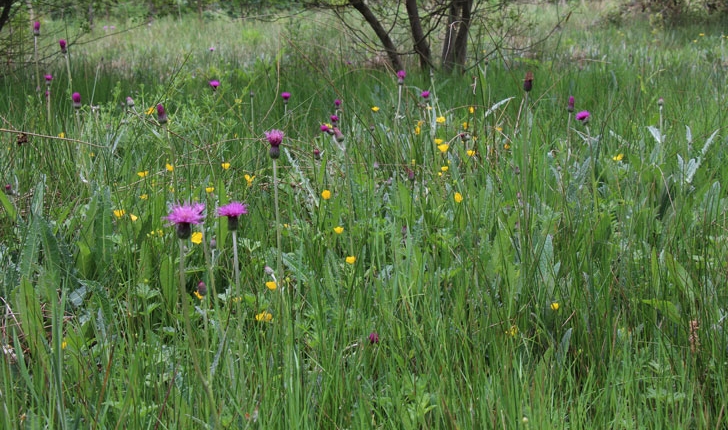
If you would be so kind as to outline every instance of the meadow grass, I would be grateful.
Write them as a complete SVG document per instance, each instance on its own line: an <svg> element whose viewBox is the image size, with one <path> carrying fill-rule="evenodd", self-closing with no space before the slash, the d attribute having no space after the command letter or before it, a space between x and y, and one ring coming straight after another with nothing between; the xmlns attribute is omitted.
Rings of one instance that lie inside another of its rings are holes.
<svg viewBox="0 0 728 430"><path fill-rule="evenodd" d="M317 14L263 24L161 20L97 40L101 28L69 45L73 89L54 40L42 42L43 70L52 73L50 115L28 67L3 77L2 173L7 192L0 194L0 296L3 302L0 402L3 428L260 428L722 428L726 404L726 201L724 195L726 104L725 36L711 27L674 30L595 27L588 11L577 7L571 21L534 54L507 50L457 76L430 75L408 70L397 118L398 88L395 71L374 67L352 47L337 24ZM205 203L204 222L182 241L164 219L171 203ZM235 241L216 208L233 201L246 202ZM275 178L265 132L275 129L285 132ZM523 77L529 69L534 75L533 90L524 94ZM489 52L495 47L485 39L473 45L473 52ZM161 126L155 112L161 102L170 120ZM71 91L82 93L83 107L72 108ZM576 121L574 113L590 111L588 123ZM567 111L568 96L575 96L575 112ZM222 83L214 92L207 82L213 78ZM314 30L325 45L311 43ZM341 132L321 132L322 123ZM240 294L235 286L239 258ZM279 94L292 93L285 105Z"/></svg>

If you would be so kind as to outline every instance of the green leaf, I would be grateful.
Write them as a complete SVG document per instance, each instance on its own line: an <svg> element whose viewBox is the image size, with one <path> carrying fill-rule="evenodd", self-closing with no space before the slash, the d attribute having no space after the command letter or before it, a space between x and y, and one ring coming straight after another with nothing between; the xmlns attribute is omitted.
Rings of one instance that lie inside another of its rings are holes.
<svg viewBox="0 0 728 430"><path fill-rule="evenodd" d="M643 299L642 303L652 306L660 312L673 323L679 325L681 324L681 320L679 311L676 305L668 300L650 299Z"/></svg>

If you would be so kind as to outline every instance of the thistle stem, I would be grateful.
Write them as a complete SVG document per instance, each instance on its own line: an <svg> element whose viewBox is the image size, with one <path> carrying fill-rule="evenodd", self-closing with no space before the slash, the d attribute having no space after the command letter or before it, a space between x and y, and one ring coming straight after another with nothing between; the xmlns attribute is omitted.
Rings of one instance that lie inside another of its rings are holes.
<svg viewBox="0 0 728 430"><path fill-rule="evenodd" d="M276 224L277 257L277 270L279 282L282 282L284 278L282 258L281 230L278 189L278 183L277 160L273 159L273 174L274 196L274 204Z"/></svg>
<svg viewBox="0 0 728 430"><path fill-rule="evenodd" d="M234 261L235 288L234 292L233 297L239 296L240 292L240 275L239 262L237 242L237 231L233 229L232 234L232 238Z"/></svg>

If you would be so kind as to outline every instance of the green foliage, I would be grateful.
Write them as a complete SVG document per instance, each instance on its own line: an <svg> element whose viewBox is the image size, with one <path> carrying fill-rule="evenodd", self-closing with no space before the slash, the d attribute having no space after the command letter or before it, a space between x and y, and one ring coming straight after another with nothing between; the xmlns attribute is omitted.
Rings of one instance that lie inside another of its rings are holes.
<svg viewBox="0 0 728 430"><path fill-rule="evenodd" d="M146 427L460 428L613 428L722 427L726 395L726 221L723 87L726 83L720 30L709 28L638 30L603 28L584 33L568 27L533 59L508 53L486 64L474 64L468 77L408 74L402 87L392 72L373 68L336 36L337 25L313 26L320 15L307 15L307 20L238 28L232 23L165 20L88 44L73 44L70 64L52 62L51 104L20 74L3 79L4 138L0 153L8 192L0 196L0 294L3 306L1 380L2 427ZM172 202L205 202L204 223L192 226L195 240L181 240L164 218ZM232 201L247 202L235 239L216 208ZM265 131L284 130L275 182ZM566 108L568 95L575 95L577 110L591 111L589 123L578 123ZM320 130L336 113L343 140ZM522 84L526 69L535 73L533 90L525 96ZM165 105L169 121L163 126L156 121L156 103ZM82 92L83 107L71 108L70 90ZM278 192L281 226L275 222L274 195ZM240 263L240 294L236 294L235 265ZM273 269L280 254L284 273ZM222 82L213 92L209 79ZM279 94L292 93L286 105Z"/></svg>

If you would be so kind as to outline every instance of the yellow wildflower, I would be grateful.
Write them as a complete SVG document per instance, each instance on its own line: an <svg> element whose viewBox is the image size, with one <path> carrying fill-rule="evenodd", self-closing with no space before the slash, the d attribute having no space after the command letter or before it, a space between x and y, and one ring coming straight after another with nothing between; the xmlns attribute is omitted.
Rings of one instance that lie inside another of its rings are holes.
<svg viewBox="0 0 728 430"><path fill-rule="evenodd" d="M113 213L117 218L121 218L126 214L125 210L121 209L116 209L118 210L114 210Z"/></svg>
<svg viewBox="0 0 728 430"><path fill-rule="evenodd" d="M268 289L272 291L277 289L277 285L276 282L272 281L269 281L265 283L265 284Z"/></svg>
<svg viewBox="0 0 728 430"><path fill-rule="evenodd" d="M376 113L377 112L381 109L377 106L373 106L371 109L372 111Z"/></svg>
<svg viewBox="0 0 728 430"><path fill-rule="evenodd" d="M468 128L468 122L463 122L462 125L463 130L467 130Z"/></svg>
<svg viewBox="0 0 728 430"><path fill-rule="evenodd" d="M467 150L467 155L471 157L475 156L476 155L476 151L471 149L472 150Z"/></svg>
<svg viewBox="0 0 728 430"><path fill-rule="evenodd" d="M198 245L202 243L203 237L203 233L201 232L195 232L191 235L190 239L193 244L197 244Z"/></svg>
<svg viewBox="0 0 728 430"><path fill-rule="evenodd" d="M209 186L205 188L205 190L207 193L211 193L214 192L215 188L213 186Z"/></svg>
<svg viewBox="0 0 728 430"><path fill-rule="evenodd" d="M558 311L560 306L558 302L552 302L550 305L551 310L556 311Z"/></svg>
<svg viewBox="0 0 728 430"><path fill-rule="evenodd" d="M493 129L495 129L495 131L499 132L499 133L503 131L503 128L499 126L497 126Z"/></svg>
<svg viewBox="0 0 728 430"><path fill-rule="evenodd" d="M622 161L624 157L624 154L620 153L615 156L611 158L615 161Z"/></svg>
<svg viewBox="0 0 728 430"><path fill-rule="evenodd" d="M449 144L441 144L436 147L440 150L441 153L445 153L447 152L449 148Z"/></svg>
<svg viewBox="0 0 728 430"><path fill-rule="evenodd" d="M253 176L246 174L244 176L245 181L246 180L248 188L249 187L251 187L255 178L254 174Z"/></svg>
<svg viewBox="0 0 728 430"><path fill-rule="evenodd" d="M196 298L201 301L202 299L203 301L204 296L202 296L196 289L193 293Z"/></svg>
<svg viewBox="0 0 728 430"><path fill-rule="evenodd" d="M449 166L442 166L440 170L443 172L447 172L449 170Z"/></svg>
<svg viewBox="0 0 728 430"><path fill-rule="evenodd" d="M323 190L321 194L321 197L325 200L329 200L331 197L331 192L328 190Z"/></svg>
<svg viewBox="0 0 728 430"><path fill-rule="evenodd" d="M174 166L172 164L168 163L166 163L165 167L168 172L170 172L174 171Z"/></svg>
<svg viewBox="0 0 728 430"><path fill-rule="evenodd" d="M342 234L344 230L345 229L341 226L338 226L334 228L334 232L337 234Z"/></svg>
<svg viewBox="0 0 728 430"><path fill-rule="evenodd" d="M469 108L469 112L470 114L474 114L475 110L475 107L474 106L470 106Z"/></svg>
<svg viewBox="0 0 728 430"><path fill-rule="evenodd" d="M129 214L130 218L133 222L137 220L138 220L138 216L137 216L133 214Z"/></svg>
<svg viewBox="0 0 728 430"><path fill-rule="evenodd" d="M443 143L443 139L439 138L435 138L434 141L435 144L438 145L439 145Z"/></svg>
<svg viewBox="0 0 728 430"><path fill-rule="evenodd" d="M272 314L266 311L264 311L254 316L256 320L256 321L263 322L268 322L272 321L273 317Z"/></svg>
<svg viewBox="0 0 728 430"><path fill-rule="evenodd" d="M463 201L463 197L461 193L457 192L454 195L454 199L456 203L460 203Z"/></svg>
<svg viewBox="0 0 728 430"><path fill-rule="evenodd" d="M151 107L149 107L145 112L146 115L152 115L155 110L155 107L153 106Z"/></svg>
<svg viewBox="0 0 728 430"><path fill-rule="evenodd" d="M67 348L67 341L64 339L63 338L61 345L61 349L64 350Z"/></svg>
<svg viewBox="0 0 728 430"><path fill-rule="evenodd" d="M346 263L351 265L355 264L356 260L356 257L354 256L347 256L345 259L345 261Z"/></svg>
<svg viewBox="0 0 728 430"><path fill-rule="evenodd" d="M517 326L516 325L512 325L505 333L510 336L513 337L515 337L518 333L519 331Z"/></svg>
<svg viewBox="0 0 728 430"><path fill-rule="evenodd" d="M415 135L420 135L421 131L421 129L419 125L415 127L414 131Z"/></svg>
<svg viewBox="0 0 728 430"><path fill-rule="evenodd" d="M148 169L147 171L141 171L137 172L137 175L141 178L145 178L149 173Z"/></svg>
<svg viewBox="0 0 728 430"><path fill-rule="evenodd" d="M223 170L228 170L230 167L230 163L228 162L225 162L221 163L221 166Z"/></svg>
<svg viewBox="0 0 728 430"><path fill-rule="evenodd" d="M505 143L503 146L503 147L505 150L509 150L511 147L509 143Z"/></svg>
<svg viewBox="0 0 728 430"><path fill-rule="evenodd" d="M440 116L436 118L436 122L439 124L444 124L446 122L446 118L444 116Z"/></svg>
<svg viewBox="0 0 728 430"><path fill-rule="evenodd" d="M142 200L148 200L148 194L147 195L146 193L141 195L138 197Z"/></svg>
<svg viewBox="0 0 728 430"><path fill-rule="evenodd" d="M64 132L60 132L58 135L59 138L65 138L65 136L66 136Z"/></svg>

